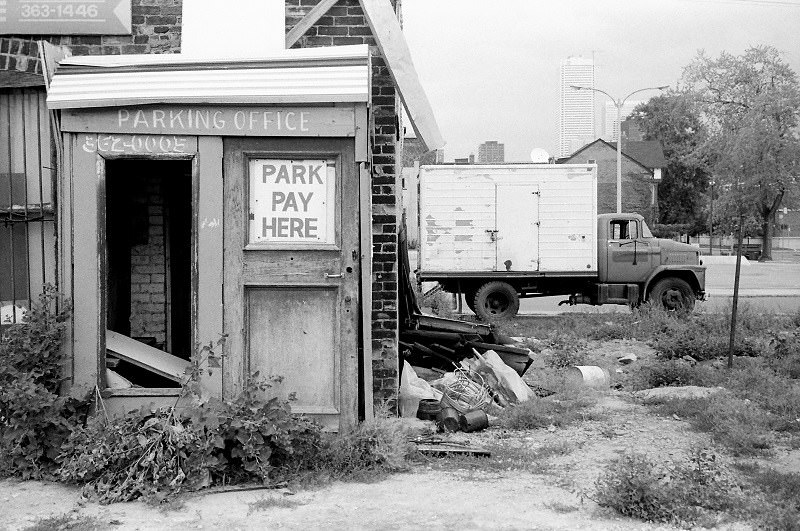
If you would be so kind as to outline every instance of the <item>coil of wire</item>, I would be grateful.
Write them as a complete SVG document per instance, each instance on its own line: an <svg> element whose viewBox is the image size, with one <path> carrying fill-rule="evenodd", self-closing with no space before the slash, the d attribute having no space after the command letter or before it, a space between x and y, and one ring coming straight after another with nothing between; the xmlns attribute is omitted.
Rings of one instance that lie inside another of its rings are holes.
<svg viewBox="0 0 800 531"><path fill-rule="evenodd" d="M442 401L443 405L447 405L454 408L463 413L477 409L485 410L491 402L491 397L483 379L479 374L462 368L459 368L454 371L455 376L454 380L445 386Z"/></svg>

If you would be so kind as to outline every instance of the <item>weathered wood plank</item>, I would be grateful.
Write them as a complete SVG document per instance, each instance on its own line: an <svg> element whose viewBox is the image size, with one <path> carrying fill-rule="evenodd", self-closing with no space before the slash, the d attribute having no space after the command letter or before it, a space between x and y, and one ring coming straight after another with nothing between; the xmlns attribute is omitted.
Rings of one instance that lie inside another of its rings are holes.
<svg viewBox="0 0 800 531"><path fill-rule="evenodd" d="M329 11L332 6L336 4L338 0L321 0L287 33L285 41L285 48L290 49L323 15Z"/></svg>
<svg viewBox="0 0 800 531"><path fill-rule="evenodd" d="M137 366L179 383L186 374L186 370L190 365L189 361L179 358L161 350L152 347L131 338L110 330L106 330L106 347L111 354Z"/></svg>
<svg viewBox="0 0 800 531"><path fill-rule="evenodd" d="M70 109L62 111L61 130L73 132L96 132L145 135L252 136L262 137L266 136L293 137L312 136L351 137L355 136L355 113L353 105L343 105L319 107L275 106L158 106L148 105L128 108Z"/></svg>
<svg viewBox="0 0 800 531"><path fill-rule="evenodd" d="M359 162L359 201L360 223L360 248L359 255L361 276L360 280L361 308L361 319L362 323L361 332L361 365L362 397L364 404L364 419L374 418L373 389L372 347L372 249L372 226L371 175L366 162Z"/></svg>
<svg viewBox="0 0 800 531"><path fill-rule="evenodd" d="M429 150L441 149L445 143L434 117L432 108L418 78L403 32L396 14L388 0L359 0L381 52L389 67L390 72L418 137Z"/></svg>
<svg viewBox="0 0 800 531"><path fill-rule="evenodd" d="M100 310L98 304L101 279L99 267L100 253L105 251L98 248L98 182L100 177L97 173L98 155L84 151L71 140L71 195L65 198L65 208L71 208L71 224L72 245L64 250L66 261L65 266L73 282L73 322L74 384L73 393L82 396L91 391L98 383L98 367L97 363Z"/></svg>
<svg viewBox="0 0 800 531"><path fill-rule="evenodd" d="M196 249L194 260L197 265L197 285L196 298L197 304L194 343L202 345L216 341L223 333L223 304L221 287L223 282L223 185L222 164L223 152L222 139L218 137L199 137L198 142L198 154L199 189L196 201ZM211 376L204 376L203 383L216 396L222 396L222 370L215 370Z"/></svg>

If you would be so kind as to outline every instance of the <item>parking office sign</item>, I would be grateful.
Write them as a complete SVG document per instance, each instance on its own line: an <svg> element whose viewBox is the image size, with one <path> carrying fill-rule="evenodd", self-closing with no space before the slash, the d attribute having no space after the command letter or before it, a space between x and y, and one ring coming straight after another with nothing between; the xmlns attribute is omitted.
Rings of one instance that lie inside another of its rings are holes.
<svg viewBox="0 0 800 531"><path fill-rule="evenodd" d="M335 204L336 176L334 161L314 160L250 159L249 215L249 245L274 244L288 244L335 245Z"/></svg>
<svg viewBox="0 0 800 531"><path fill-rule="evenodd" d="M120 35L131 34L131 0L0 0L0 34L69 35Z"/></svg>

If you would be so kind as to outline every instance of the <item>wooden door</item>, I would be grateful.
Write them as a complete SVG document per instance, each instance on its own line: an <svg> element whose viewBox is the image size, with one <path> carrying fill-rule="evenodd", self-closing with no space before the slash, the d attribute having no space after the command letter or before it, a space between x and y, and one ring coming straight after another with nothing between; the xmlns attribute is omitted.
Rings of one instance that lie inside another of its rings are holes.
<svg viewBox="0 0 800 531"><path fill-rule="evenodd" d="M225 396L234 396L248 378L258 371L260 377L281 377L281 383L273 382L273 391L280 396L293 397L292 410L313 416L331 430L352 426L357 420L358 379L359 267L359 188L352 140L231 138L224 141L224 326L228 337L223 382Z"/></svg>
<svg viewBox="0 0 800 531"><path fill-rule="evenodd" d="M496 265L497 271L535 271L539 269L539 237L538 186L525 184L498 184L496 190Z"/></svg>

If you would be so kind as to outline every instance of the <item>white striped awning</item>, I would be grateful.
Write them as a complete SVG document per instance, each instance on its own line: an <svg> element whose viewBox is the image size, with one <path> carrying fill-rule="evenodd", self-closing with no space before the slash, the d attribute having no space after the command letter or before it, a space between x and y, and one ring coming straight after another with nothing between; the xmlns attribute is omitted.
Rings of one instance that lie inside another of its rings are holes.
<svg viewBox="0 0 800 531"><path fill-rule="evenodd" d="M163 103L174 104L267 104L368 102L370 86L370 63L368 45L285 50L275 55L250 59L225 60L201 59L175 54L153 55L75 56L62 60L52 80L47 99L48 108L60 109L125 106Z"/></svg>

